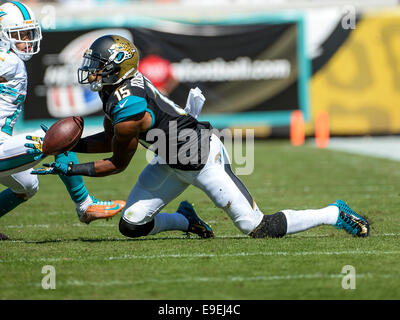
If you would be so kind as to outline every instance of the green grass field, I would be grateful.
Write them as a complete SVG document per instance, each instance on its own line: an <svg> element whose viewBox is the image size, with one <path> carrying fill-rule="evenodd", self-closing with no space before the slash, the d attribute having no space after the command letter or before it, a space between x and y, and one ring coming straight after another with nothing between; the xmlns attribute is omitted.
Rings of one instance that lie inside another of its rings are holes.
<svg viewBox="0 0 400 320"><path fill-rule="evenodd" d="M369 218L372 223L370 238L355 238L330 226L323 226L279 239L251 239L241 234L223 211L215 207L200 190L190 187L162 211L174 212L180 201L186 199L194 203L199 215L213 226L216 239L187 238L182 232L169 232L137 239L128 239L118 232L119 215L108 221L96 221L87 226L78 221L74 206L59 179L53 176L40 176L40 190L36 196L0 220L0 230L14 240L0 242L0 299L227 299L256 300L279 299L400 299L400 224L399 217L400 183L400 163L392 161L314 148L310 145L292 147L288 141L256 142L255 169L253 175L241 177L264 213L271 214L283 209L321 208L338 199L344 199L355 210ZM85 178L86 184L91 194L101 199L126 199L139 174L146 164L143 149L138 151L127 170L121 174L104 178ZM56 271L56 290L44 290L41 285L44 276L41 272L44 265L53 265ZM342 267L352 265L356 272L356 289L342 289ZM80 156L81 163L96 158L92 156Z"/></svg>

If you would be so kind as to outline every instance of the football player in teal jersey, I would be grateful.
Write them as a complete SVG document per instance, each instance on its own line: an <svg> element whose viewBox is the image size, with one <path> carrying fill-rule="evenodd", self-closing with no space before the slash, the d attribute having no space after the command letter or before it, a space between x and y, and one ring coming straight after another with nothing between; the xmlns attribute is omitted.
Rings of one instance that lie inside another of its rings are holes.
<svg viewBox="0 0 400 320"><path fill-rule="evenodd" d="M230 159L224 146L208 122L199 122L195 115L189 114L157 90L152 83L138 71L139 52L135 45L123 37L115 35L106 35L97 39L84 54L82 65L78 72L78 81L83 84L90 84L91 89L98 92L103 103L104 119L103 123L104 131L81 139L73 151L87 153L101 153L112 152L112 157L83 164L62 164L55 162L46 165L49 169L42 168L34 172L38 174L63 174L67 176L81 175L93 177L100 177L119 173L125 170L134 155L139 143L157 154L140 175L129 196L119 224L119 229L122 234L132 238L154 234L169 230L179 230L194 233L203 238L213 237L214 233L210 226L199 217L190 203L184 200L174 213L161 212L165 205L182 193L190 184L204 191L214 204L225 211L239 230L253 238L278 237L306 230L320 225L327 224L346 231L354 236L365 237L369 235L370 226L367 220L355 212L343 201L339 200L321 209L291 210L282 210L273 214L264 215L241 180L232 172Z"/></svg>

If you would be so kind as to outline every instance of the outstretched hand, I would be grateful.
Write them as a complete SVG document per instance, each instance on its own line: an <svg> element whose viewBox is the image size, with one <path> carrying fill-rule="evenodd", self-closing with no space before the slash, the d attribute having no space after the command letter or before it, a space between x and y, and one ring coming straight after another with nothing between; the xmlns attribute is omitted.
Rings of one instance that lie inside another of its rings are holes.
<svg viewBox="0 0 400 320"><path fill-rule="evenodd" d="M43 137L33 136L27 135L25 139L33 141L35 143L27 143L23 146L27 147L26 153L31 155L35 155L34 159L35 161L43 159L47 155L43 154L42 148L43 146ZM40 125L45 134L48 130L48 127L43 124Z"/></svg>
<svg viewBox="0 0 400 320"><path fill-rule="evenodd" d="M43 175L51 174L56 175L67 175L68 173L68 168L69 168L68 164L56 162L52 162L49 164L43 164L43 166L48 168L49 169L43 168L34 169L30 174Z"/></svg>

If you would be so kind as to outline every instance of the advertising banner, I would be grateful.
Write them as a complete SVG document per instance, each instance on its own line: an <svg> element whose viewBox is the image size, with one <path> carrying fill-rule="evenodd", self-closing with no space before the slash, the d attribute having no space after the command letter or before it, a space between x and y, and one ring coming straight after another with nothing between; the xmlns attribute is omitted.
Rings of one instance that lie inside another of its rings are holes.
<svg viewBox="0 0 400 320"><path fill-rule="evenodd" d="M365 13L360 16L354 29L349 31L339 27L337 28L340 32L335 33L326 41L326 48L335 48L322 66L313 74L310 86L312 106L310 113L310 132L314 130L314 119L322 112L327 112L330 116L330 130L332 135L400 134L400 108L398 107L400 99L400 48L399 44L400 30L399 10L392 10L388 12L377 12ZM346 35L344 41L337 45L340 35Z"/></svg>
<svg viewBox="0 0 400 320"><path fill-rule="evenodd" d="M189 89L198 87L207 98L200 118L210 121L215 127L225 127L251 124L276 125L288 125L292 110L302 110L307 117L308 111L308 67L304 52L303 34L304 28L301 19L281 19L272 23L266 19L255 23L195 24L163 21L149 27L133 26L118 28L70 28L45 31L40 53L27 64L30 90L25 106L24 115L25 122L41 119L55 119L73 115L82 115L87 119L102 116L102 104L97 94L77 83L77 70L80 65L84 51L98 37L108 34L118 34L134 42L140 53L141 61L138 69L153 82L157 88L184 109Z"/></svg>

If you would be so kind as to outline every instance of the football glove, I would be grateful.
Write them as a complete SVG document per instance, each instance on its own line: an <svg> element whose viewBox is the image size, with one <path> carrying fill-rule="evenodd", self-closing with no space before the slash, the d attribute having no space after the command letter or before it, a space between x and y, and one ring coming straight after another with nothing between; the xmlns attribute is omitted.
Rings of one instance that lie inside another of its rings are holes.
<svg viewBox="0 0 400 320"><path fill-rule="evenodd" d="M31 155L35 155L34 159L35 161L40 160L47 156L42 153L43 142L43 138L41 137L28 135L27 137L26 135L26 139L34 142L36 143L27 143L23 146L27 147L26 153ZM40 125L45 134L48 131L48 127L43 124Z"/></svg>
<svg viewBox="0 0 400 320"><path fill-rule="evenodd" d="M67 175L70 170L71 166L70 164L61 163L57 162L52 162L49 164L46 163L42 165L50 169L43 168L39 168L32 171L31 170L31 174L42 175L52 174L55 175Z"/></svg>

